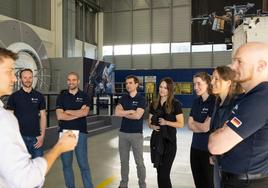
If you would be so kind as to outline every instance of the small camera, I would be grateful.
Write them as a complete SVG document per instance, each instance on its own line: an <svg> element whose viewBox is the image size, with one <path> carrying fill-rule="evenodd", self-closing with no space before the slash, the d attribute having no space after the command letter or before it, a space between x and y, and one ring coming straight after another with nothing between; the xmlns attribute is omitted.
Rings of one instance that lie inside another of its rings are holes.
<svg viewBox="0 0 268 188"><path fill-rule="evenodd" d="M159 126L159 118L163 118L164 116L164 114L162 110L158 109L156 111L155 109L155 113L154 111L152 118L151 116L151 124L154 125Z"/></svg>

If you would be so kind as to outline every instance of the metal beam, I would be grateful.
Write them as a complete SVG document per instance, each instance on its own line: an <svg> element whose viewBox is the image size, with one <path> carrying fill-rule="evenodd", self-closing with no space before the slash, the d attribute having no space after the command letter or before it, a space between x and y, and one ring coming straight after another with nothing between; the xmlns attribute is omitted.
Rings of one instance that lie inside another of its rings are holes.
<svg viewBox="0 0 268 188"><path fill-rule="evenodd" d="M151 1L149 0L144 0L148 7L152 6L151 5Z"/></svg>
<svg viewBox="0 0 268 188"><path fill-rule="evenodd" d="M133 1L131 0L125 0L127 5L129 6L129 10L131 10L132 12L133 8ZM130 3L130 1L131 1L131 2Z"/></svg>
<svg viewBox="0 0 268 188"><path fill-rule="evenodd" d="M150 9L150 66L151 70L153 68L153 64L152 53L151 54L152 48L153 33L153 10L152 8L153 4L153 0L150 0L150 7L149 5Z"/></svg>
<svg viewBox="0 0 268 188"><path fill-rule="evenodd" d="M172 56L173 58L171 51L171 45L173 41L173 0L170 0L170 20L169 18L170 28L169 26L170 31L169 34L170 32L169 47L169 68L173 68L174 67L173 64L173 60Z"/></svg>
<svg viewBox="0 0 268 188"><path fill-rule="evenodd" d="M134 33L133 35L134 26L133 28L134 20L133 12L134 6L134 2L133 1L135 0L131 0L131 68L133 69L134 68L133 64L134 66L133 57L132 51L133 45L134 35L133 37Z"/></svg>
<svg viewBox="0 0 268 188"><path fill-rule="evenodd" d="M101 7L97 4L95 4L97 3L91 0L77 0L75 1L83 3L89 6L96 12L103 12L103 8Z"/></svg>

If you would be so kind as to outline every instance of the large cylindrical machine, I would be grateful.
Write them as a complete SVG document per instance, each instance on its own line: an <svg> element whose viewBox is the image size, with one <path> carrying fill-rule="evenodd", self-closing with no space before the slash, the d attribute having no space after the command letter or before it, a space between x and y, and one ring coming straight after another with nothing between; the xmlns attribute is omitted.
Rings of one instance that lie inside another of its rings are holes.
<svg viewBox="0 0 268 188"><path fill-rule="evenodd" d="M40 38L29 26L24 23L14 20L7 20L5 21L0 21L0 47L8 48L14 52L18 53L19 57L15 64L16 74L18 77L20 69L28 68L32 69L34 73L34 78L33 87L41 91L46 92L50 90L50 76L51 74L49 61L47 57L47 53L44 44ZM18 81L14 89L17 90L20 86L19 78Z"/></svg>

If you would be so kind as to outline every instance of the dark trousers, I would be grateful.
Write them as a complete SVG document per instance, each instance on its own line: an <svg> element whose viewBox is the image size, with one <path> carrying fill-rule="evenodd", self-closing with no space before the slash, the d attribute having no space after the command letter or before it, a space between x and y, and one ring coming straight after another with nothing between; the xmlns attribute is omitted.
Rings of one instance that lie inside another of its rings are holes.
<svg viewBox="0 0 268 188"><path fill-rule="evenodd" d="M204 151L197 149L191 148L190 157L191 168L196 188L214 188L213 177L213 164L212 166L209 162L209 153L208 151Z"/></svg>
<svg viewBox="0 0 268 188"><path fill-rule="evenodd" d="M260 179L254 180L244 180L232 179L224 178L223 176L221 184L221 188L268 188L268 177Z"/></svg>
<svg viewBox="0 0 268 188"><path fill-rule="evenodd" d="M167 153L163 155L162 162L162 163L157 169L157 173L158 187L161 188L172 188L171 180L170 177L170 173L173 162L174 161L177 149L176 145L172 146Z"/></svg>

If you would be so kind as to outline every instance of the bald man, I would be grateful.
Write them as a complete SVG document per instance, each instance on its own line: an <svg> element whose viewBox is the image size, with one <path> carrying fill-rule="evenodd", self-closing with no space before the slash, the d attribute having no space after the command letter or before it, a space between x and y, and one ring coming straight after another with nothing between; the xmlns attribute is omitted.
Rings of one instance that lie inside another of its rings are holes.
<svg viewBox="0 0 268 188"><path fill-rule="evenodd" d="M210 152L215 155L221 155L219 162L222 168L222 188L268 188L268 84L267 80L268 74L268 46L265 44L257 42L252 42L242 45L236 52L231 65L232 69L236 71L236 79L241 85L245 91L245 93L243 97L239 99L232 111L231 115L222 128L219 129L210 135L208 147Z"/></svg>

